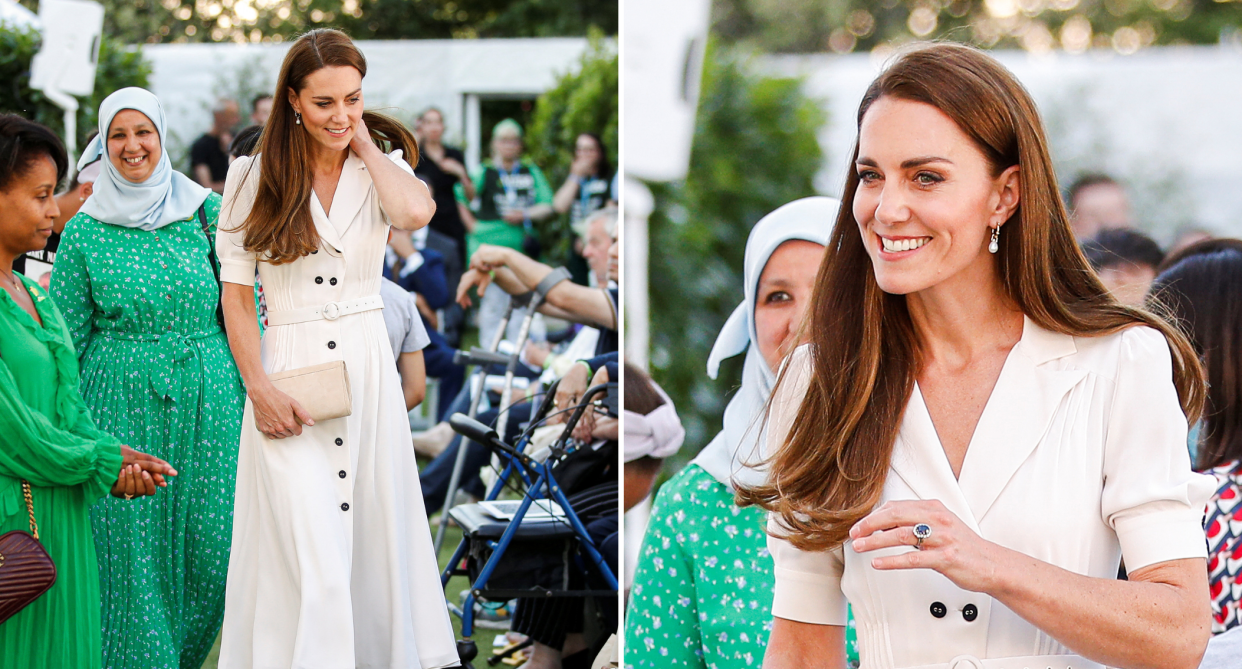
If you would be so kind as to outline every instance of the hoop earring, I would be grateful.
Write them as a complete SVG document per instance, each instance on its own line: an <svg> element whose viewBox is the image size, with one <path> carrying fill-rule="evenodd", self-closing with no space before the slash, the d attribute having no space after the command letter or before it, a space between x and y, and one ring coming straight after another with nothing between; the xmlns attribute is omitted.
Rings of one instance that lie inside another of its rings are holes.
<svg viewBox="0 0 1242 669"><path fill-rule="evenodd" d="M1000 227L997 226L992 229L990 242L988 247L989 253L996 254L999 250L999 242L998 244Z"/></svg>
<svg viewBox="0 0 1242 669"><path fill-rule="evenodd" d="M302 116L299 111L298 113L295 109L295 124L300 125L301 123Z"/></svg>

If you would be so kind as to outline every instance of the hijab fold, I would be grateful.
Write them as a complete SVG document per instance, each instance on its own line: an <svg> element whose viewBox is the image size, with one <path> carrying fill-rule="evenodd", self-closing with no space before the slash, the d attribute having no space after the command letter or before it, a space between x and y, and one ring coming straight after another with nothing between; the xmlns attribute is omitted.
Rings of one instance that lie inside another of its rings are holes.
<svg viewBox="0 0 1242 669"><path fill-rule="evenodd" d="M770 370L754 342L758 341L754 317L759 279L771 256L781 244L793 240L804 240L826 246L840 206L839 200L826 197L809 197L783 205L760 220L752 229L747 242L744 264L744 299L727 319L709 355L707 370L710 378L717 378L721 361L746 352L740 387L725 409L722 430L693 460L718 481L734 490L736 482L746 485L761 484L766 474L757 464L764 458L762 434L762 413L776 381L776 375Z"/></svg>
<svg viewBox="0 0 1242 669"><path fill-rule="evenodd" d="M147 90L129 86L112 93L100 104L98 134L86 147L77 164L79 171L98 158L102 168L94 184L92 194L79 210L95 219L108 224L151 231L194 215L212 191L199 185L183 174L172 169L167 152L165 115L158 98ZM159 159L151 175L143 183L132 183L122 176L107 154L108 131L115 116L127 108L140 112L150 119L159 136L161 150Z"/></svg>

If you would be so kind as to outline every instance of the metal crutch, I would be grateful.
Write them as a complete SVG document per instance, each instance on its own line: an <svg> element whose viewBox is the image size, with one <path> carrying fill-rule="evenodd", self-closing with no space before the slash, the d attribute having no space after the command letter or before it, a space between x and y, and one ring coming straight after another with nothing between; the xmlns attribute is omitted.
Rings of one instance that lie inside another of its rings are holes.
<svg viewBox="0 0 1242 669"><path fill-rule="evenodd" d="M511 297L489 351L475 348L468 352L458 351L453 362L457 364L473 364L477 366L474 375L478 377L478 388L472 395L468 415L472 419L477 417L478 406L484 393L488 364L506 364L505 380L502 390L502 402L509 396L518 362L536 312L551 288L570 277L569 271L562 267L553 271L539 283L533 292ZM442 547L448 524L448 512L453 506L460 481L470 440L464 438L459 446L445 499L441 511L441 520L434 543L434 550L438 556ZM499 345L503 340L514 310L528 307L519 331L518 341L512 354L507 356L498 353ZM502 430L507 427L507 407L501 407L499 425Z"/></svg>

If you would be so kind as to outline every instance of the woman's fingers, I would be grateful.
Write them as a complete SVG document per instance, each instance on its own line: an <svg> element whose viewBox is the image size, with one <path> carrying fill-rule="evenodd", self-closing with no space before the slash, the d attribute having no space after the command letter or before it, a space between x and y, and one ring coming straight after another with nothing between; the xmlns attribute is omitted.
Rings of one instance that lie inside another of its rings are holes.
<svg viewBox="0 0 1242 669"><path fill-rule="evenodd" d="M291 411L299 422L293 426L296 434L301 434L301 424L312 426L315 424L313 419L309 413L295 399L289 398Z"/></svg>
<svg viewBox="0 0 1242 669"><path fill-rule="evenodd" d="M177 471L169 463L155 456L145 453L139 452L135 452L135 462L143 467L143 469L154 474L165 474L171 476L177 476Z"/></svg>
<svg viewBox="0 0 1242 669"><path fill-rule="evenodd" d="M156 485L152 476L144 470L139 473L140 477L136 483L140 486L138 495L151 496L155 494L156 490Z"/></svg>
<svg viewBox="0 0 1242 669"><path fill-rule="evenodd" d="M933 526L953 524L957 518L947 511L938 500L919 501L893 501L887 502L857 523L850 531L850 538L856 539L868 536L878 531L888 530L905 525L912 526L923 522Z"/></svg>
<svg viewBox="0 0 1242 669"><path fill-rule="evenodd" d="M917 545L917 540L913 531L913 526L900 526L895 528L878 531L864 537L852 540L853 551L861 553L880 549L903 546L913 547ZM923 547L926 548L930 547L931 537L924 540Z"/></svg>

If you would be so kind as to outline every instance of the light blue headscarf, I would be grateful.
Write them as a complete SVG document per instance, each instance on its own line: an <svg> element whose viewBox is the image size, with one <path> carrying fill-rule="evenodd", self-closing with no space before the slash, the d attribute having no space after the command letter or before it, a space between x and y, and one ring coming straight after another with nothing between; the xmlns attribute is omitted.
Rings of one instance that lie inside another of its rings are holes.
<svg viewBox="0 0 1242 669"><path fill-rule="evenodd" d="M757 303L759 280L770 258L779 246L789 240L803 240L827 246L841 203L838 199L826 197L808 197L785 204L764 217L751 229L746 246L744 261L744 299L726 321L710 353L707 368L709 378L716 379L723 360L745 352L741 385L725 409L722 431L692 460L717 480L734 490L736 482L752 486L762 483L766 474L755 466L764 458L761 429L762 414L777 378L759 352L754 314Z"/></svg>
<svg viewBox="0 0 1242 669"><path fill-rule="evenodd" d="M165 115L157 97L145 89L130 86L115 92L102 101L98 116L98 134L87 146L77 164L79 170L100 157L102 169L94 184L93 193L79 210L101 222L130 228L137 228L150 231L194 215L212 191L199 185L184 175L172 169L167 152ZM154 170L144 183L131 183L122 176L107 155L107 135L112 120L121 110L136 110L146 115L154 124L161 143L160 158Z"/></svg>

